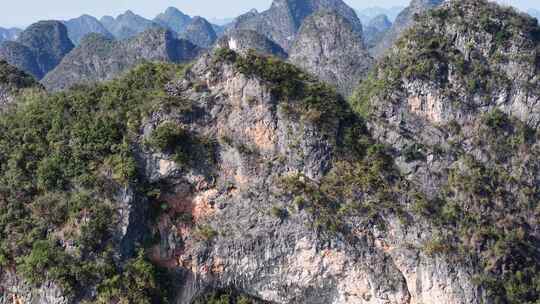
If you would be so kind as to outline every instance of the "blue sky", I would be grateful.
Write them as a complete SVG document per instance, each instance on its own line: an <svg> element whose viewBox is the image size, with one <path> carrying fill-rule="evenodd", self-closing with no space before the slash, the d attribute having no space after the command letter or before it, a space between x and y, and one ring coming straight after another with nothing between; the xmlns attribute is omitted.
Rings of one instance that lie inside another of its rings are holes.
<svg viewBox="0 0 540 304"><path fill-rule="evenodd" d="M162 11L169 6L174 6L191 15L200 15L210 18L215 17L219 18L234 17L252 8L263 10L269 7L271 0L0 0L2 7L0 11L0 26L24 26L38 20L47 19L68 19L86 13L99 17L106 15L116 15L128 9L146 17L152 17ZM395 6L405 6L410 0L344 0L354 8L362 8L374 6L388 7ZM540 8L540 0L500 0L522 8Z"/></svg>

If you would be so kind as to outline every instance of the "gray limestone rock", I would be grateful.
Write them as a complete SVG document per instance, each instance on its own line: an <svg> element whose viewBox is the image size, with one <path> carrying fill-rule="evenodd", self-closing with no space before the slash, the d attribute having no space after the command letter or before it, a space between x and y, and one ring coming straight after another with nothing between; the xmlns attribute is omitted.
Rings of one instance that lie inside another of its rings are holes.
<svg viewBox="0 0 540 304"><path fill-rule="evenodd" d="M361 36L357 34L350 22L335 11L321 11L312 15L305 20L290 51L290 62L317 76L321 80L336 86L344 96L349 96L353 90L366 75L369 69L373 65L373 61L365 47Z"/></svg>
<svg viewBox="0 0 540 304"><path fill-rule="evenodd" d="M269 10L260 13L256 11L252 11L237 18L230 27L232 29L245 29L254 30L266 36L280 45L287 52L292 45L296 34L306 17L320 10L334 10L347 19L351 23L354 30L360 35L362 34L362 25L355 12L341 0L275 0Z"/></svg>
<svg viewBox="0 0 540 304"><path fill-rule="evenodd" d="M151 29L133 38L121 41L115 41L97 34L92 34L84 38L80 45L64 58L58 67L45 76L42 82L48 90L56 91L68 88L76 84L97 82L111 79L144 61L185 62L192 60L200 53L200 49L188 41L181 39L176 39L170 31L162 29Z"/></svg>

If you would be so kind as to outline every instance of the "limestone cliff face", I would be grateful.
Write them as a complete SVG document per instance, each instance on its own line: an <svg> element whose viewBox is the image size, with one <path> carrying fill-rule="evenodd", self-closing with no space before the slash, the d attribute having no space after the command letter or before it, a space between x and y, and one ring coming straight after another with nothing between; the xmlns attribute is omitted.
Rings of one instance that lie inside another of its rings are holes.
<svg viewBox="0 0 540 304"><path fill-rule="evenodd" d="M47 89L53 91L66 89L76 84L97 82L111 79L146 60L178 63L192 60L199 54L200 49L188 41L181 39L176 39L170 31L162 29L151 29L133 38L122 41L115 41L97 34L92 34L84 38L80 45L65 57L59 66L45 76L42 82Z"/></svg>
<svg viewBox="0 0 540 304"><path fill-rule="evenodd" d="M450 1L419 19L412 29L406 32L395 49L383 58L370 79L364 83L359 91L356 107L368 117L373 135L390 145L399 168L411 183L419 185L427 196L419 201L420 212L440 222L441 239L452 240L478 259L479 285L487 288L485 294L490 298L513 303L523 303L539 297L530 283L536 279L540 263L535 253L538 249L538 221L532 219L536 207L526 207L535 202L539 183L538 164L540 160L538 141L540 87L538 73L540 30L535 20L510 8L504 8L483 0ZM526 278L519 292L514 292L516 276ZM526 266L516 261L530 258ZM514 236L518 229L523 237ZM521 251L520 245L531 249ZM430 203L422 208L422 201Z"/></svg>
<svg viewBox="0 0 540 304"><path fill-rule="evenodd" d="M119 156L131 160L137 175L122 187L113 181L112 169L99 170L107 190L104 203L115 208L108 229L114 233L106 240L121 271L126 257L149 235L148 258L174 275L165 279L175 287L170 301L181 304L199 303L200 297L213 290L231 290L263 303L354 304L429 304L536 303L540 297L536 283L540 281L538 202L540 180L539 93L540 28L534 19L483 0L453 0L421 17L362 83L348 104L336 91L300 69L273 56L260 55L257 51L217 49L200 57L185 73L158 87L147 82L167 66L143 69L142 79L128 78L127 83L112 86L112 93L103 87L89 98L90 105L106 115L114 104L124 105L126 96L116 90L129 84L146 87L154 93L142 97L141 123L134 123L130 115L100 116L112 119L129 135L129 145ZM0 304L27 301L39 303L78 303L99 299L100 289L89 284L77 298L66 296L53 281L33 286L22 281L12 269L2 268ZM79 252L67 237L57 237L54 249L72 254ZM120 124L126 116L131 118L129 126ZM113 290L122 283L112 279ZM344 19L331 14L334 23ZM103 106L94 100L102 95Z"/></svg>
<svg viewBox="0 0 540 304"><path fill-rule="evenodd" d="M284 59L288 57L287 53L277 44L258 32L251 30L236 30L234 31L230 31L218 40L215 47L218 48L225 48L233 50L236 52L245 54L250 50L254 50L261 54L269 55L273 55Z"/></svg>
<svg viewBox="0 0 540 304"><path fill-rule="evenodd" d="M335 11L322 11L312 15L305 20L290 51L290 62L317 76L321 80L338 87L340 93L348 97L372 65L373 61L365 47L361 37L354 29L351 23Z"/></svg>
<svg viewBox="0 0 540 304"><path fill-rule="evenodd" d="M194 17L191 21L187 26L184 32L182 32L181 37L185 39L202 48L208 48L212 46L217 39L217 35L212 25L205 19L201 17Z"/></svg>
<svg viewBox="0 0 540 304"><path fill-rule="evenodd" d="M71 51L74 46L68 36L67 28L60 21L40 21L30 26L21 33L15 42L5 42L0 45L0 57L11 64L26 72L31 74L38 79L40 79L57 65L65 55Z"/></svg>
<svg viewBox="0 0 540 304"><path fill-rule="evenodd" d="M362 30L362 25L355 12L341 0L277 0L272 3L271 8L261 13L256 11L252 11L237 18L230 27L232 29L243 29L254 30L266 36L270 39L278 43L281 47L287 51L292 45L294 38L304 19L315 12L322 10L334 10L347 19L352 25L355 31L361 36Z"/></svg>
<svg viewBox="0 0 540 304"><path fill-rule="evenodd" d="M433 237L427 221L402 221L394 211L406 206L407 196L395 192L388 199L396 204L379 215L382 221L367 219L361 210L379 195L364 189L360 184L353 186L350 194L332 181L341 180L354 162L354 152L341 151L345 135L360 126L349 117L347 107L338 95L325 96L324 103L333 111L321 112L315 107L307 113L295 112L299 101L277 95L265 78L241 69L247 63L230 54L223 57L204 56L190 70L186 79L169 85L168 92L192 106L193 114L171 111L156 112L145 126L144 133L148 137L160 125L171 122L191 131L217 140L217 156L215 165L184 169L178 167L170 155L148 151L142 153L148 179L169 185L162 189L162 198L170 207L169 212L162 215L156 228L162 241L153 251L154 262L182 272L176 303L190 303L207 290L230 288L271 303L481 303L481 295L473 283L474 269L467 260L457 261L446 255L432 256L420 249ZM178 219L177 214L187 214L192 219L186 222ZM340 207L336 207L333 195L343 197Z"/></svg>
<svg viewBox="0 0 540 304"><path fill-rule="evenodd" d="M82 39L87 35L93 33L97 33L109 38L113 38L113 36L95 17L88 15L82 15L82 16L65 21L64 22L67 28L69 37L75 45L79 45Z"/></svg>
<svg viewBox="0 0 540 304"><path fill-rule="evenodd" d="M386 34L391 28L392 24L386 15L378 15L369 21L369 23L365 26L364 31L365 42L368 49L372 49L383 39Z"/></svg>
<svg viewBox="0 0 540 304"><path fill-rule="evenodd" d="M371 50L375 57L382 57L395 43L403 32L410 28L414 23L414 19L416 15L420 15L444 2L444 0L412 0L408 7L405 8L397 17L392 26L376 46Z"/></svg>
<svg viewBox="0 0 540 304"><path fill-rule="evenodd" d="M163 208L152 221L151 234L159 240L149 250L150 260L178 275L168 280L176 286L173 302L189 304L211 290L232 289L264 303L420 303L429 304L482 303L481 290L474 285L475 263L467 258L454 258L452 253L430 253L423 248L437 237L429 222L409 211L414 187L400 177L392 162L340 96L294 66L249 52L243 55L219 49L216 54L202 56L187 72L185 77L171 82L165 87L169 101L151 113L141 126L133 151L145 183L159 185L159 202ZM140 241L151 216L148 199L133 194L129 188L114 188L118 196L109 198L117 211L111 228L115 233L113 248L120 253ZM1 304L16 301L57 304L81 302L58 290L52 281L33 286L3 268ZM146 145L163 125L174 125L202 141L176 141L171 144L192 147L188 159L180 157L175 150L162 150ZM94 286L87 286L83 296L92 301ZM66 250L73 250L66 241Z"/></svg>
<svg viewBox="0 0 540 304"><path fill-rule="evenodd" d="M178 8L170 7L166 9L166 11L156 16L153 21L168 29L177 33L181 33L186 30L187 26L191 23L192 19L190 16L185 14L177 9Z"/></svg>

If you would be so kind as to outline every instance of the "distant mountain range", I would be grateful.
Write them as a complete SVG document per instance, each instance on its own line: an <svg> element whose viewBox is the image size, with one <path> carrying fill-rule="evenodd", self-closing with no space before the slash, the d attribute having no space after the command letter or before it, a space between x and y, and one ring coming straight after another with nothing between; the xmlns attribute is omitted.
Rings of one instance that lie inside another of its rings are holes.
<svg viewBox="0 0 540 304"><path fill-rule="evenodd" d="M364 25L366 25L374 18L380 15L384 15L393 23L399 14L405 7L399 6L388 8L376 7L372 7L361 9L356 10L358 16Z"/></svg>
<svg viewBox="0 0 540 304"><path fill-rule="evenodd" d="M151 28L131 38L123 40L114 40L100 34L91 34L84 37L80 45L67 55L58 66L44 77L41 82L49 91L56 91L68 88L79 83L93 83L111 79L131 68L146 61L154 61L180 63L190 61L197 57L202 49L184 39L177 39L172 31L161 28Z"/></svg>
<svg viewBox="0 0 540 304"><path fill-rule="evenodd" d="M408 7L393 7L389 8L371 7L355 11L341 0L312 0L308 1L274 0L270 8L262 12L252 10L234 19L214 19L210 21L198 16L190 16L173 7L167 9L150 20L129 10L115 17L106 15L100 19L86 14L66 21L41 21L30 26L25 31L15 28L5 29L0 27L0 57L19 69L43 81L46 87L53 90L64 89L79 82L102 81L113 77L145 60L154 60L178 62L192 60L204 49L212 49L220 37L225 37L218 43L239 51L253 48L262 53L270 53L289 60L322 78L338 86L342 93L349 94L353 83L363 76L365 68L370 65L371 59L366 57L365 49L374 57L380 57L392 46L401 33L412 25L414 16L440 4L443 0L413 0ZM339 54L325 48L326 39L339 32L336 26L343 28L348 23L356 36L343 33L350 41L336 40L340 47L349 48L350 52ZM311 27L321 32L316 33L307 26L301 31L306 19L320 10L330 10L345 18L345 21L328 16L311 21ZM328 56L345 56L350 62L350 66L358 66L361 73L346 72L347 68L333 62ZM348 79L340 79L329 74L333 69ZM321 49L312 49L308 47L311 42L321 43ZM527 12L536 17L540 17L540 11L532 9ZM84 42L86 37L94 33Z"/></svg>
<svg viewBox="0 0 540 304"><path fill-rule="evenodd" d="M347 19L351 24L356 32L361 35L362 31L362 25L353 9L349 7L346 3L340 0L322 0L300 1L275 0L269 9L259 13L258 11L254 10L240 16L229 26L233 29L240 30L255 30L265 35L280 45L283 49L288 50L291 46L296 35L305 18L320 10L334 10Z"/></svg>
<svg viewBox="0 0 540 304"><path fill-rule="evenodd" d="M128 10L117 17L106 16L99 19L86 14L66 21L41 21L31 25L25 30L0 28L0 58L40 80L59 65L56 71L43 80L50 89L61 89L81 81L97 81L109 79L123 71L145 60L156 60L176 62L194 59L201 48L210 48L224 31L221 27L210 23L202 17L191 17L174 8L169 8L151 21ZM62 63L61 60L77 46L81 46L75 49ZM83 43L90 34L98 35L90 37Z"/></svg>
<svg viewBox="0 0 540 304"><path fill-rule="evenodd" d="M39 79L59 64L63 57L75 47L69 38L67 28L62 22L56 21L40 21L30 26L18 35L16 41L7 41L0 44L0 58L6 60L7 62Z"/></svg>

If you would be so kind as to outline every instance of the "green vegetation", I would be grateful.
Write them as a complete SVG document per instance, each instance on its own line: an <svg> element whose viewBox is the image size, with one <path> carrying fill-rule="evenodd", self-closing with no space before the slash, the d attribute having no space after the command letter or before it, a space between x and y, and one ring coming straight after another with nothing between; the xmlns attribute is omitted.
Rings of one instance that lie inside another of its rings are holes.
<svg viewBox="0 0 540 304"><path fill-rule="evenodd" d="M288 211L286 209L275 206L273 206L271 210L271 215L282 220L286 219L289 215Z"/></svg>
<svg viewBox="0 0 540 304"><path fill-rule="evenodd" d="M162 289L169 286L162 286L167 283L167 278L163 277L165 273L154 266L147 260L143 251L140 251L136 257L128 261L122 272L106 279L105 281L98 285L98 296L97 303L101 304L114 303L130 303L139 304L162 303L167 303L167 298Z"/></svg>
<svg viewBox="0 0 540 304"><path fill-rule="evenodd" d="M34 87L38 87L39 85L33 77L25 73L10 65L4 60L0 60L0 84L6 85L12 89L16 89Z"/></svg>
<svg viewBox="0 0 540 304"><path fill-rule="evenodd" d="M482 121L484 125L477 134L476 145L488 149L489 154L496 157L495 162L481 163L469 155L463 155L458 165L450 169L447 187L440 202L428 201L421 195L417 196L413 209L415 213L429 219L444 232L445 237L427 243L424 249L427 254L436 254L442 252L458 252L455 247L461 248L459 252L468 252L474 254L480 261L484 272L477 279L477 283L486 288L489 295L496 303L536 303L540 297L540 291L537 287L540 280L540 264L536 245L538 241L530 229L528 217L532 214L538 214L538 200L540 196L540 190L537 185L525 186L527 177L518 175L536 168L529 162L518 161L519 170L509 165L520 158L519 149L529 151L527 156L537 160L540 154L531 148L537 140L529 131L518 131L527 128L520 122L495 109L483 116ZM506 150L504 157L500 157L501 146L513 144L520 141L521 148L513 147ZM516 140L522 137L523 133L527 134L527 140Z"/></svg>
<svg viewBox="0 0 540 304"><path fill-rule="evenodd" d="M390 92L399 85L400 78L400 71L392 68L387 63L381 62L368 76L368 77L361 82L359 87L354 92L349 101L353 110L359 115L364 118L367 119L372 111L373 103L372 97L373 98L377 96L381 98L387 97Z"/></svg>
<svg viewBox="0 0 540 304"><path fill-rule="evenodd" d="M170 122L165 122L158 126L152 133L147 142L153 148L172 155L177 164L183 167L190 165L197 161L205 161L210 164L215 163L215 143L208 138L198 137L181 128L181 127L174 123Z"/></svg>
<svg viewBox="0 0 540 304"><path fill-rule="evenodd" d="M207 242L211 241L216 237L218 236L218 232L213 228L209 225L201 225L197 226L194 233L196 237L200 239L200 240L207 241Z"/></svg>
<svg viewBox="0 0 540 304"><path fill-rule="evenodd" d="M98 298L101 303L121 302L132 303L165 303L167 288L159 285L158 272L144 257L142 252L125 264L117 264L117 259L113 257L114 236L118 213L112 199L121 188L129 184L136 186L138 179L132 146L138 139L140 121L165 100L164 85L184 70L182 66L159 64L145 64L133 70L122 79L90 87L81 86L65 92L51 95L33 92L22 96L18 102L19 106L0 116L0 264L17 266L26 279L37 284L43 283L45 278L56 281L69 294L76 296L87 287L103 282L98 289ZM70 251L64 248L71 243Z"/></svg>
<svg viewBox="0 0 540 304"><path fill-rule="evenodd" d="M306 211L313 215L314 219L312 226L332 233L347 233L347 220L352 217L357 217L365 219L366 223L382 223L380 216L383 212L393 212L400 215L404 212L402 207L397 204L395 191L400 188L400 178L393 165L393 161L388 153L387 148L371 139L362 125L357 123L344 132L343 142L339 157L340 161L336 161L331 171L320 181L314 181L302 174L293 174L282 178L277 182L286 198L290 199L297 209Z"/></svg>
<svg viewBox="0 0 540 304"><path fill-rule="evenodd" d="M517 119L508 117L508 114L496 109L485 114L482 118L482 125L479 131L479 135L474 144L488 147L494 160L498 163L504 163L514 155L518 151L522 148L529 147L534 143L536 135L534 130L522 122Z"/></svg>

